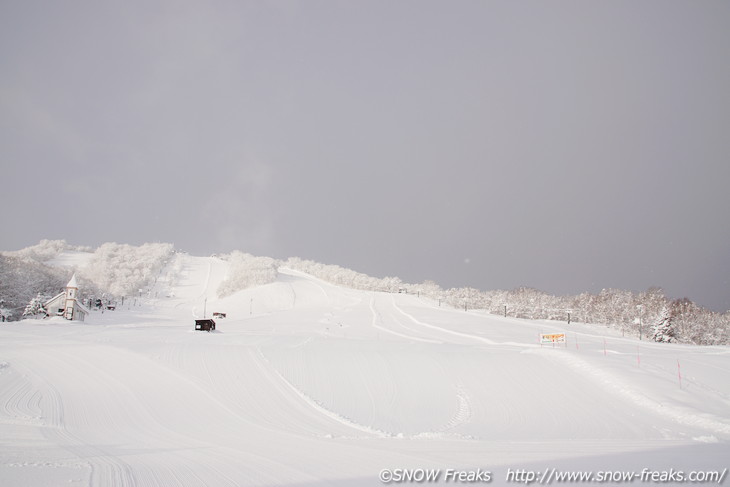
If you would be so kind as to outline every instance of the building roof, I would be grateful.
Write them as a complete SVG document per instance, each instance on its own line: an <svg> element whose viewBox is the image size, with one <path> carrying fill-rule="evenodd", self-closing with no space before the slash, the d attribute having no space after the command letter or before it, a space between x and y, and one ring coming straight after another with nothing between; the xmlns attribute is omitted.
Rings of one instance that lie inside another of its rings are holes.
<svg viewBox="0 0 730 487"><path fill-rule="evenodd" d="M65 291L64 291L51 298L44 303L44 307L48 307L51 303L64 297L65 297Z"/></svg>
<svg viewBox="0 0 730 487"><path fill-rule="evenodd" d="M78 286L75 273L74 273L71 279L67 285L66 287L69 288L78 288Z"/></svg>
<svg viewBox="0 0 730 487"><path fill-rule="evenodd" d="M75 303L75 307L83 312L88 315L91 313L90 309L85 306L82 302L81 300L75 299L74 298Z"/></svg>

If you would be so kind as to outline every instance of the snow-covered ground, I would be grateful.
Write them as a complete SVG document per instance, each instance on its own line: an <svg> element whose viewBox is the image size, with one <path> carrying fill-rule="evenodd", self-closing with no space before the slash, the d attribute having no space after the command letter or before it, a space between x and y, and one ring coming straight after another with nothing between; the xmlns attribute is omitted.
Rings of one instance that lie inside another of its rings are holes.
<svg viewBox="0 0 730 487"><path fill-rule="evenodd" d="M115 311L93 312L84 324L53 318L0 325L0 486L255 486L382 485L381 481L425 474L420 469L439 469L437 484L481 484L487 471L492 485L527 482L547 473L554 480L560 472L676 472L724 471L730 462L730 348L649 343L626 337L600 326L519 320L446 308L412 295L373 293L336 287L299 272L282 269L279 281L218 299L215 292L228 271L225 260L179 255L144 298L128 299ZM194 318L226 312L213 333L193 332ZM566 345L539 345L539 333L567 333ZM461 481L447 476L448 468L466 472ZM58 261L79 259L69 254Z"/></svg>

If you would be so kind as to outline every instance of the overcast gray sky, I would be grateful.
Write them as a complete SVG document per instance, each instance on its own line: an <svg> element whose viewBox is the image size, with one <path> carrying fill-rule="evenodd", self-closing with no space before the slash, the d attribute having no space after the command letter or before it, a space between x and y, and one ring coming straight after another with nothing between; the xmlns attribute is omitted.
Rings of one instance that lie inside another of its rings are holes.
<svg viewBox="0 0 730 487"><path fill-rule="evenodd" d="M531 286L557 295L612 287L640 291L656 284L671 297L687 297L714 310L730 309L730 1L672 1L428 1L67 1L1 0L0 5L0 159L2 166L2 250L17 250L49 237L77 244L168 242L197 255L238 250L279 258L295 256L347 267L379 277L395 275L410 283L430 279L445 287L473 286L485 290Z"/></svg>

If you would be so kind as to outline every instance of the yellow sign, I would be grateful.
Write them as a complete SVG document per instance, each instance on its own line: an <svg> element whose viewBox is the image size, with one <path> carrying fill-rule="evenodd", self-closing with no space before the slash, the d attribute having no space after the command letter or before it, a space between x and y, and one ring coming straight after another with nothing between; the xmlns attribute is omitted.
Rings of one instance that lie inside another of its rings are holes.
<svg viewBox="0 0 730 487"><path fill-rule="evenodd" d="M565 343L566 337L564 333L557 333L553 334L540 334L541 339L541 343Z"/></svg>

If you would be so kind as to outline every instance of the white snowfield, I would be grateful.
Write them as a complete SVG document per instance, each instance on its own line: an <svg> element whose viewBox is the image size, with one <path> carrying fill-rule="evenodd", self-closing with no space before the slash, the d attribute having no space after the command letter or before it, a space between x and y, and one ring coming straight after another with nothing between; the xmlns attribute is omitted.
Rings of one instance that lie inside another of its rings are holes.
<svg viewBox="0 0 730 487"><path fill-rule="evenodd" d="M177 277L163 273L145 298L129 298L115 311L93 312L84 324L57 319L0 324L0 486L377 486L384 480L421 469L438 469L440 477L432 483L451 485L482 483L485 477L446 481L445 470L490 471L491 485L520 483L517 469L581 471L722 471L730 465L730 348L659 344L624 337L601 326L520 320L447 308L413 295L376 293L340 288L299 272L283 269L277 282L218 299L215 291L227 272L226 261L178 254L183 271ZM194 318L226 312L212 333L194 331ZM540 346L539 333L567 333L568 344Z"/></svg>

